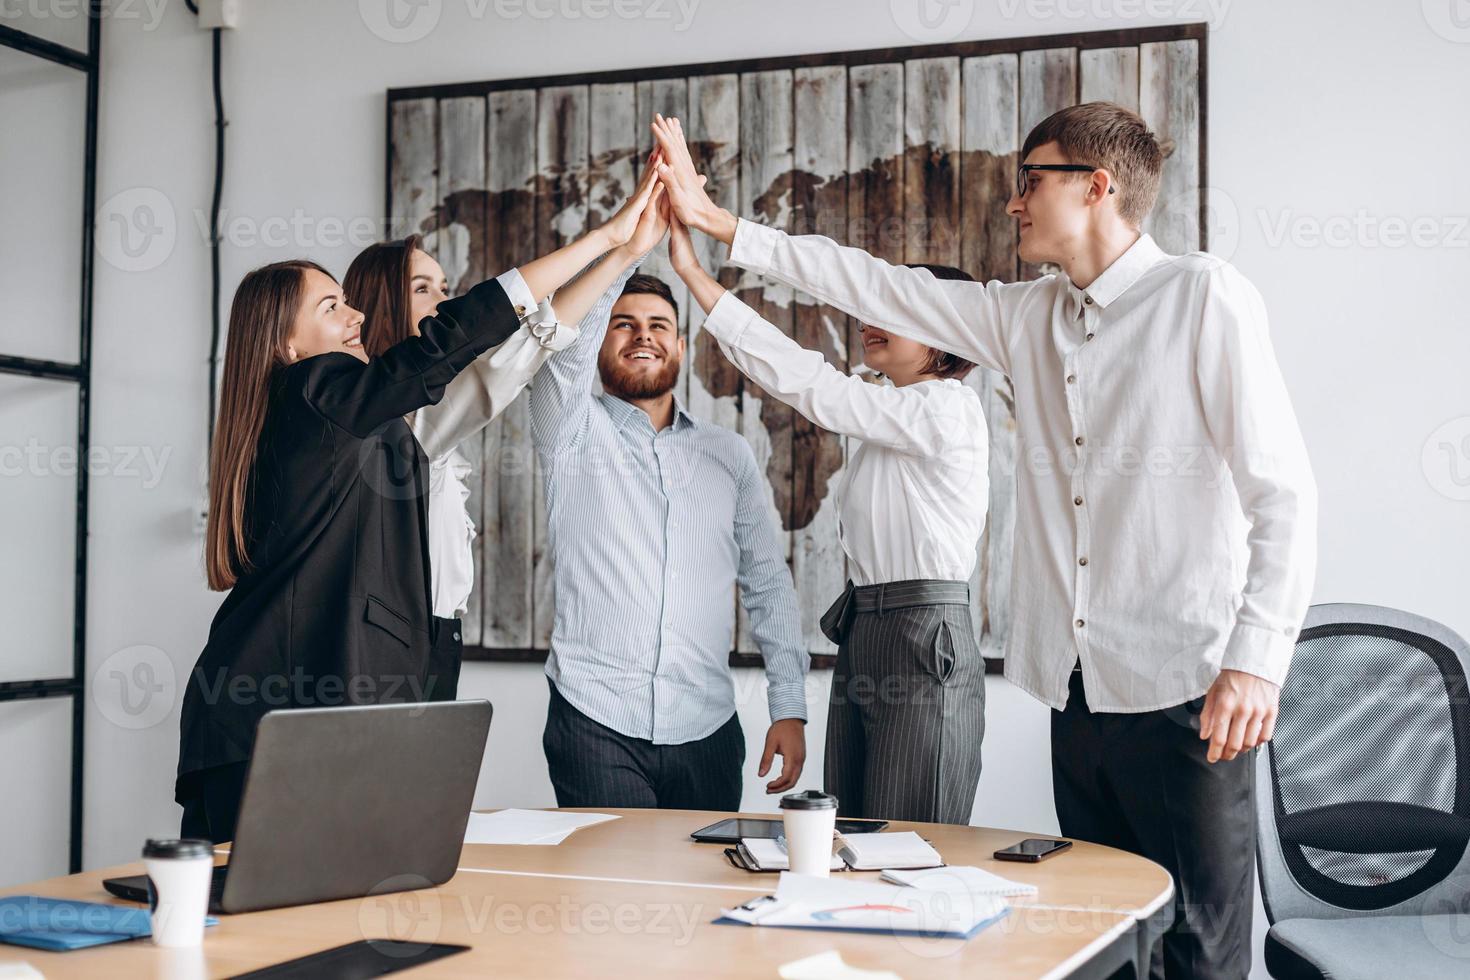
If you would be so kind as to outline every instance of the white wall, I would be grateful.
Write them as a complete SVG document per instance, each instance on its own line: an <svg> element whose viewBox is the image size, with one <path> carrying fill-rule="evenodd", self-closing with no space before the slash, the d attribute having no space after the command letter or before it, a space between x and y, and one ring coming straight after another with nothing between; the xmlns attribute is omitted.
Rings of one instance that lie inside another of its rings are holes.
<svg viewBox="0 0 1470 980"><path fill-rule="evenodd" d="M1454 39L1449 4L1243 0L1004 0L996 4L960 0L942 9L970 17L960 38L1020 36L1208 19L1216 26L1209 40L1209 175L1217 208L1213 238L1261 289L1272 313L1275 342L1313 458L1322 493L1321 567L1315 599L1372 601L1418 611L1470 635L1465 566L1470 540L1469 489L1455 481L1470 479L1470 342L1463 291L1470 253L1463 94L1470 79L1470 38ZM302 253L341 273L358 247L341 229L382 217L384 177L384 91L386 87L899 45L954 37L916 27L916 0L797 4L784 0L702 0L687 23L675 2L645 8L669 18L533 18L515 1L431 0L421 10L439 20L422 41L391 44L368 29L361 12L375 12L383 34L382 3L246 1L244 29L226 37L225 80L231 142L225 204L236 225L224 256L225 296L248 267ZM218 598L203 591L195 516L201 500L209 259L199 225L208 208L212 146L207 41L181 3L155 10L140 4L105 28L98 221L143 202L173 214L173 236L161 235L137 261L104 250L96 280L94 440L170 452L161 480L94 479L89 658L96 671L166 663L182 677L199 651ZM89 716L86 862L92 866L133 857L144 836L176 827L171 791L178 709L157 720L123 714L109 701ZM992 680L978 823L1052 831L1045 711L1001 681ZM463 692L493 699L498 709L479 804L550 804L539 739L546 690L536 667L467 665ZM765 725L758 677L741 679L752 766ZM1392 244L1392 222L1422 220L1419 243ZM807 784L818 778L822 728L812 725ZM1345 225L1346 240L1312 241L1312 227ZM274 223L287 231L276 246L251 239ZM814 720L821 718L826 678L813 678ZM747 781L746 807L765 806L753 774ZM590 12L597 1L567 0L560 9Z"/></svg>

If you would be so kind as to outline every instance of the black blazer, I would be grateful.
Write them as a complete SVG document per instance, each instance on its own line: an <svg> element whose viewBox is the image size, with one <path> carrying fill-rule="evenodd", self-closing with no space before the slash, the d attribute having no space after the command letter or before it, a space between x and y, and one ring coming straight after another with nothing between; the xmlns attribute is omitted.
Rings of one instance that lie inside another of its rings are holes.
<svg viewBox="0 0 1470 980"><path fill-rule="evenodd" d="M497 282L491 279L440 305L437 316L420 322L420 337L407 339L366 364L343 352L318 355L280 369L275 375L245 508L248 553L252 568L237 581L214 617L207 643L189 679L183 700L176 798L180 802L198 795L190 777L203 769L248 760L260 716L275 708L421 701L430 648L431 603L426 521L428 465L403 416L440 399L447 384L480 354L504 341L518 328L520 315Z"/></svg>

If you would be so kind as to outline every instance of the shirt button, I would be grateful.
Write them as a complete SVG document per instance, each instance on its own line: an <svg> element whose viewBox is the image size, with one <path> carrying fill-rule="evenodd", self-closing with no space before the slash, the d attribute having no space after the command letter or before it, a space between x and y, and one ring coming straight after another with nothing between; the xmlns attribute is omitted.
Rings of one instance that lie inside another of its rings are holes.
<svg viewBox="0 0 1470 980"><path fill-rule="evenodd" d="M1075 445L1080 446L1084 445L1084 437L1079 436L1074 439Z"/></svg>
<svg viewBox="0 0 1470 980"><path fill-rule="evenodd" d="M1083 504L1084 500L1082 496L1076 496L1073 501L1075 506L1080 506Z"/></svg>
<svg viewBox="0 0 1470 980"><path fill-rule="evenodd" d="M1084 298L1084 303L1087 305L1093 305L1092 297L1088 296Z"/></svg>
<svg viewBox="0 0 1470 980"><path fill-rule="evenodd" d="M1075 622L1075 626L1079 629L1085 627L1085 620L1079 618Z"/></svg>
<svg viewBox="0 0 1470 980"><path fill-rule="evenodd" d="M1090 341L1094 338L1095 334L1090 332L1086 334L1085 339L1086 341Z"/></svg>
<svg viewBox="0 0 1470 980"><path fill-rule="evenodd" d="M1081 557L1079 560L1079 565L1084 567L1088 565L1088 559L1085 557Z"/></svg>
<svg viewBox="0 0 1470 980"><path fill-rule="evenodd" d="M1066 383L1070 384L1074 384L1076 382L1076 378L1075 374L1069 374L1066 378Z"/></svg>

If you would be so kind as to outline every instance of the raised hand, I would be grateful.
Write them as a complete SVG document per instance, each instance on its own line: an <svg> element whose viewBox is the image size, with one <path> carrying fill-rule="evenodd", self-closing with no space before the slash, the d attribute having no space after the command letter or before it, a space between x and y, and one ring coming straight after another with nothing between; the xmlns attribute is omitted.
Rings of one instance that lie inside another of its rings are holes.
<svg viewBox="0 0 1470 980"><path fill-rule="evenodd" d="M641 256L655 247L670 229L670 210L667 196L661 183L656 183L654 191L640 215L632 235L622 247L634 257Z"/></svg>
<svg viewBox="0 0 1470 980"><path fill-rule="evenodd" d="M623 205L600 229L607 237L608 247L618 247L627 243L633 238L642 217L659 186L657 167L662 153L656 148L650 155L644 171L634 192Z"/></svg>
<svg viewBox="0 0 1470 980"><path fill-rule="evenodd" d="M668 192L673 213L681 222L728 243L733 241L736 223L735 217L712 201L704 189L705 180L697 173L678 119L656 115L652 125L653 134L663 158L657 165L658 176Z"/></svg>

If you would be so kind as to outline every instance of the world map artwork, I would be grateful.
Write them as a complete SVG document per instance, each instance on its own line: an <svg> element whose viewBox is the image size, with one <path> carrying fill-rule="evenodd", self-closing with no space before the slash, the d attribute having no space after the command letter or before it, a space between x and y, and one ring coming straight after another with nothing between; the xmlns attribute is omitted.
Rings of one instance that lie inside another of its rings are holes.
<svg viewBox="0 0 1470 980"><path fill-rule="evenodd" d="M794 58L790 67L698 66L683 77L590 76L539 86L535 80L390 92L388 210L394 236L421 233L457 291L563 244L606 220L631 192L652 139L647 124L654 112L680 117L711 197L737 215L794 233L822 234L895 262L955 265L980 280L1033 278L1049 271L1017 260L1014 221L1005 214L1024 132L1051 112L1079 101L1106 99L1135 108L1171 146L1158 208L1145 226L1171 253L1199 248L1199 63L1195 40L1167 40L1126 46L1061 48L985 53L982 42L953 46L956 53L866 63L839 55ZM659 246L640 268L672 286L688 351L675 395L693 415L744 434L763 468L800 601L807 647L818 656L835 652L816 624L847 579L834 499L850 450L847 439L820 429L746 379L722 354ZM523 396L464 451L473 464L471 512L481 532L476 541L477 591L466 619L466 647L492 658L535 659L548 646L554 605L540 484ZM987 658L1004 652L1014 531L1016 449L1013 399L1008 378L977 368L964 382L980 393L990 433L990 510L971 585L975 629ZM793 289L723 264L725 246L696 238L702 264L765 318L843 371L864 374L856 320ZM758 652L733 589L738 625L731 662L746 663Z"/></svg>

